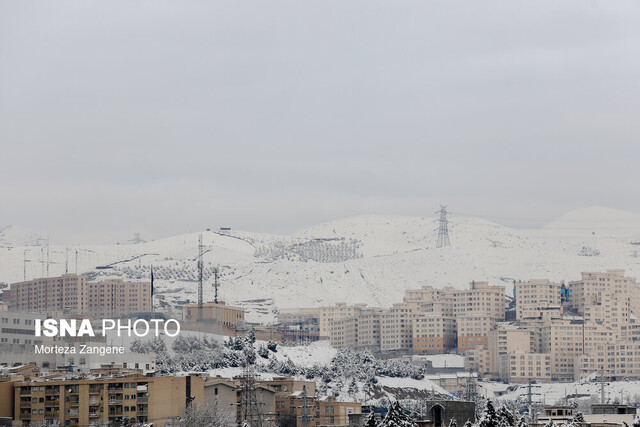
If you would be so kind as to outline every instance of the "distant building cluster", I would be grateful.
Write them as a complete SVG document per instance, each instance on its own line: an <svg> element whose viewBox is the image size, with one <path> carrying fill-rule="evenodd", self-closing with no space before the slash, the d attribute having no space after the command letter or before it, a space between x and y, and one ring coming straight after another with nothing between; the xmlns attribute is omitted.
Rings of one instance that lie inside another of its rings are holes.
<svg viewBox="0 0 640 427"><path fill-rule="evenodd" d="M580 279L567 284L553 283L546 279L514 284L514 304L508 305L504 286L492 286L485 282L472 282L466 291L448 287L440 289L429 286L405 292L403 303L393 305L387 309L341 303L316 309L304 309L304 319L317 318L320 339L329 339L333 346L367 349L381 353L394 352L421 354L458 353L466 356L468 368L476 370L481 376L519 383L535 380L542 382L579 380L595 372L609 379L640 378L640 324L636 317L636 307L640 307L640 287L634 278L625 276L624 270L608 270L604 272L585 272ZM287 312L289 318L295 315Z"/></svg>
<svg viewBox="0 0 640 427"><path fill-rule="evenodd" d="M11 284L10 289L4 292L3 298L8 298L9 310L16 311L54 311L81 314L88 316L103 317L115 317L135 313L151 312L151 282L129 282L118 279L110 279L98 282L89 282L86 275L66 274L59 277L41 278Z"/></svg>

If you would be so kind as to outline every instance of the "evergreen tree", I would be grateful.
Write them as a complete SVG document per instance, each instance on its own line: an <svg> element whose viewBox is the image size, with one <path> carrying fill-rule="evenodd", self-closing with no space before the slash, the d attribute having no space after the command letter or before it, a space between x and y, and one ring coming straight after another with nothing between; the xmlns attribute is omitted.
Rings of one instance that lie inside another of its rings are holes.
<svg viewBox="0 0 640 427"><path fill-rule="evenodd" d="M640 427L640 416L636 415L636 416L633 421L632 426L633 427Z"/></svg>
<svg viewBox="0 0 640 427"><path fill-rule="evenodd" d="M249 345L253 345L255 343L256 339L255 333L252 328L252 330L248 333L247 338L247 342Z"/></svg>
<svg viewBox="0 0 640 427"><path fill-rule="evenodd" d="M375 414L372 410L367 417L366 419L363 427L377 427L380 425L379 424L375 416Z"/></svg>
<svg viewBox="0 0 640 427"><path fill-rule="evenodd" d="M513 413L508 409L506 405L502 405L497 412L499 423L502 426L514 426L514 422Z"/></svg>
<svg viewBox="0 0 640 427"><path fill-rule="evenodd" d="M449 427L457 427L457 424L455 418L452 418L450 422Z"/></svg>
<svg viewBox="0 0 640 427"><path fill-rule="evenodd" d="M578 412L575 413L571 422L573 423L571 424L581 423L585 423L585 421L583 413L578 411Z"/></svg>
<svg viewBox="0 0 640 427"><path fill-rule="evenodd" d="M518 419L518 427L528 427L528 414L522 414Z"/></svg>
<svg viewBox="0 0 640 427"><path fill-rule="evenodd" d="M485 409L478 424L478 427L500 427L499 419L494 407L491 401L487 401Z"/></svg>
<svg viewBox="0 0 640 427"><path fill-rule="evenodd" d="M467 420L464 425L463 427L473 427L473 423L469 420Z"/></svg>
<svg viewBox="0 0 640 427"><path fill-rule="evenodd" d="M358 388L357 383L355 377L354 377L349 385L348 392L348 393L351 397L355 397L358 391Z"/></svg>
<svg viewBox="0 0 640 427"><path fill-rule="evenodd" d="M392 402L387 413L380 427L415 427L415 425L409 418L405 413L398 401Z"/></svg>
<svg viewBox="0 0 640 427"><path fill-rule="evenodd" d="M546 423L544 427L556 427L556 426L555 422L551 419L547 424Z"/></svg>

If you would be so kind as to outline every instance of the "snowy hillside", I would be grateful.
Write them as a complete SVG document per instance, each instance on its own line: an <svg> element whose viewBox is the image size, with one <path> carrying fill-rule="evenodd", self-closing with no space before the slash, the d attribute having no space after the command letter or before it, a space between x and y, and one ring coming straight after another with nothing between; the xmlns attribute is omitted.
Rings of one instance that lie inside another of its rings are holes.
<svg viewBox="0 0 640 427"><path fill-rule="evenodd" d="M201 233L205 247L205 300L213 299L212 277L214 266L220 269L221 299L247 308L249 321L273 321L277 308L316 306L342 301L384 306L401 301L404 290L424 285L465 287L473 280L506 285L509 293L513 279L547 278L558 281L578 279L581 271L599 271L611 268L623 268L632 276L640 277L640 215L603 208L588 208L571 212L541 229L513 229L475 218L450 215L450 247L437 249L434 217L363 216L327 222L287 236L271 235L232 230L228 232L206 231L135 244L68 246L51 241L49 249L49 276L58 275L65 271L86 273L95 278L112 276L148 280L152 264L157 282L157 291L167 304L174 306L197 299L197 274L198 238ZM46 276L47 249L36 234L7 227L0 229L0 281L9 283L22 280L25 268L27 279Z"/></svg>

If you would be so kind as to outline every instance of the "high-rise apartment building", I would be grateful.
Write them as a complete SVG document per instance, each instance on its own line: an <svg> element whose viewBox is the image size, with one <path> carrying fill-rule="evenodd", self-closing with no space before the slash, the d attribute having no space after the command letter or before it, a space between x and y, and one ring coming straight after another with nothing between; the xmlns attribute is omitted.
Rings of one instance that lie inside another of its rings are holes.
<svg viewBox="0 0 640 427"><path fill-rule="evenodd" d="M560 307L561 303L561 285L545 279L543 280L532 280L522 283L515 283L516 320L531 318L536 318L541 316L541 311L550 307Z"/></svg>
<svg viewBox="0 0 640 427"><path fill-rule="evenodd" d="M320 307L319 327L320 331L320 339L330 339L330 324L332 321L346 319L344 318L352 317L357 314L365 308L366 308L366 304L347 305L346 303L340 302L332 306L326 306Z"/></svg>
<svg viewBox="0 0 640 427"><path fill-rule="evenodd" d="M151 290L149 282L126 282L120 279L112 279L99 282L88 282L86 276L71 274L66 274L58 277L33 279L29 281L11 284L9 292L9 309L16 311L52 311L67 312L99 317L113 317L132 313L151 312Z"/></svg>
<svg viewBox="0 0 640 427"><path fill-rule="evenodd" d="M540 330L542 353L551 353L551 372L552 380L573 381L574 371L574 362L576 358L584 353L584 321L576 319L556 319L541 326Z"/></svg>
<svg viewBox="0 0 640 427"><path fill-rule="evenodd" d="M631 307L638 307L640 303L640 285L636 284L635 278L627 277L624 274L624 270L608 270L605 272L583 272L581 280L569 282L568 288L569 292L569 308L574 311L581 314L585 312L585 306L593 303L604 295L622 295L630 300Z"/></svg>

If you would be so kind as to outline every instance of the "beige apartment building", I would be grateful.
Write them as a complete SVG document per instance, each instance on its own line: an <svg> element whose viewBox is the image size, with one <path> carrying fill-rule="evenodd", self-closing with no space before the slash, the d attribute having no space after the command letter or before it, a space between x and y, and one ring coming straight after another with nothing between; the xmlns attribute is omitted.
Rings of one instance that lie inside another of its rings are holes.
<svg viewBox="0 0 640 427"><path fill-rule="evenodd" d="M216 302L210 301L202 304L202 321L207 322L214 322L234 329L239 323L244 322L244 309L227 305L222 301ZM197 322L200 318L200 313L198 304L188 304L183 307L184 320L188 322Z"/></svg>
<svg viewBox="0 0 640 427"><path fill-rule="evenodd" d="M515 351L501 355L500 365L500 377L505 380L511 383L526 383L530 380L535 380L539 382L551 382L551 354L547 353L538 353Z"/></svg>
<svg viewBox="0 0 640 427"><path fill-rule="evenodd" d="M583 354L584 350L584 322L581 320L563 319L556 319L540 327L540 333L542 352L551 354L551 374L552 380L565 381L573 381L574 373L574 362L577 357Z"/></svg>
<svg viewBox="0 0 640 427"><path fill-rule="evenodd" d="M413 304L395 304L390 308L384 311L381 317L381 326L380 349L384 352L398 350L411 350L413 343L413 335L412 320L415 309Z"/></svg>
<svg viewBox="0 0 640 427"><path fill-rule="evenodd" d="M315 383L311 381L300 381L287 377L277 377L269 381L261 381L260 383L267 386L276 391L275 402L275 411L278 422L284 425L294 425L298 427L305 427L305 416L309 426L342 426L349 425L349 414L356 414L362 412L361 404L352 402L339 402L332 396L316 397Z"/></svg>
<svg viewBox="0 0 640 427"><path fill-rule="evenodd" d="M428 303L441 300L441 298L444 292L444 289L437 289L430 286L424 286L420 289L412 290L406 290L403 298L403 302L409 304L418 304Z"/></svg>
<svg viewBox="0 0 640 427"><path fill-rule="evenodd" d="M0 310L0 345L6 344L25 345L27 346L43 344L43 342L52 343L58 337L35 337L35 325L36 319L41 319L55 313L32 313L4 310Z"/></svg>
<svg viewBox="0 0 640 427"><path fill-rule="evenodd" d="M599 295L623 295L630 300L631 307L638 307L640 302L640 287L634 278L624 276L624 270L608 270L605 272L583 272L581 280L569 282L568 286L569 294L569 308L578 313L583 314L585 310L585 306L591 304L596 301Z"/></svg>
<svg viewBox="0 0 640 427"><path fill-rule="evenodd" d="M320 308L298 308L296 309L280 309L277 318L278 323L283 324L287 324L304 323L309 321L313 319L320 319Z"/></svg>
<svg viewBox="0 0 640 427"><path fill-rule="evenodd" d="M494 328L489 331L489 354L490 372L499 374L501 365L501 356L517 352L524 352L526 353L535 352L535 334L530 330L522 329L511 323L505 322L501 322L496 324Z"/></svg>
<svg viewBox="0 0 640 427"><path fill-rule="evenodd" d="M248 385L244 384L242 378L237 379L217 378L207 378L204 384L204 402L212 408L216 413L220 413L221 418L228 418L238 423L239 425L246 421L249 425L253 425L258 422L262 425L267 426L276 426L275 401L276 390L264 384L256 384ZM252 387L255 398L256 405L252 407L243 408L242 404L243 400L243 392L248 387Z"/></svg>
<svg viewBox="0 0 640 427"><path fill-rule="evenodd" d="M14 419L24 423L43 422L50 424L57 422L61 425L74 426L98 426L107 423L122 423L126 417L140 423L152 422L159 425L177 419L184 410L189 401L204 402L204 379L195 376L173 377L147 377L140 375L119 376L112 373L105 378L95 377L56 379L32 378L28 381L13 382L14 404Z"/></svg>
<svg viewBox="0 0 640 427"><path fill-rule="evenodd" d="M366 308L359 313L353 316L339 320L330 321L330 339L331 345L338 348L342 347L367 348L374 350L380 349L381 341L381 322L383 311L382 309Z"/></svg>
<svg viewBox="0 0 640 427"><path fill-rule="evenodd" d="M443 297L451 306L454 316L467 315L473 313L481 313L498 321L504 320L506 301L505 286L493 286L488 284L488 282L481 282L471 281L469 289L461 290L450 288L446 288Z"/></svg>
<svg viewBox="0 0 640 427"><path fill-rule="evenodd" d="M151 290L149 282L128 282L118 279L106 280L102 282L88 282L86 276L71 274L66 274L58 277L33 279L29 281L11 284L9 292L9 310L20 311L52 311L67 312L99 317L114 317L134 313L151 312Z"/></svg>
<svg viewBox="0 0 640 427"><path fill-rule="evenodd" d="M490 378L497 378L507 374L504 367L505 359L516 353L535 353L535 334L532 330L519 328L518 326L509 322L499 322L494 325L488 334L488 349L481 346L465 351L466 367L474 369L482 376Z"/></svg>
<svg viewBox="0 0 640 427"><path fill-rule="evenodd" d="M640 378L640 342L634 341L623 341L605 345L590 353L578 356L575 361L575 366L574 377L576 381L580 380L594 373L601 375L610 380L635 379Z"/></svg>
<svg viewBox="0 0 640 427"><path fill-rule="evenodd" d="M438 312L432 313L421 313L416 316L413 321L413 341L412 345L414 352L433 354L445 353L450 350L455 348L456 344L456 319L452 317L444 317Z"/></svg>
<svg viewBox="0 0 640 427"><path fill-rule="evenodd" d="M350 306L343 303L320 308L320 337L327 336L335 347L366 347L384 352L395 351L411 351L425 353L442 353L459 347L464 350L487 345L488 341L487 331L498 321L504 319L506 298L504 286L491 286L486 282L471 282L468 290L460 290L449 287L442 289L424 286L420 289L405 291L404 303L396 304L385 310L368 308L363 304Z"/></svg>
<svg viewBox="0 0 640 427"><path fill-rule="evenodd" d="M541 311L551 307L560 307L561 303L561 285L545 279L540 280L531 280L527 282L515 284L516 320L541 317Z"/></svg>
<svg viewBox="0 0 640 427"><path fill-rule="evenodd" d="M321 339L330 339L330 323L333 321L340 320L357 315L368 306L364 304L346 305L348 304L340 302L332 306L326 306L320 307L319 327L320 331L319 334Z"/></svg>
<svg viewBox="0 0 640 427"><path fill-rule="evenodd" d="M480 346L488 349L488 339L489 331L495 326L496 322L494 318L480 313L474 313L467 315L461 315L456 318L457 328L457 347L460 353Z"/></svg>

